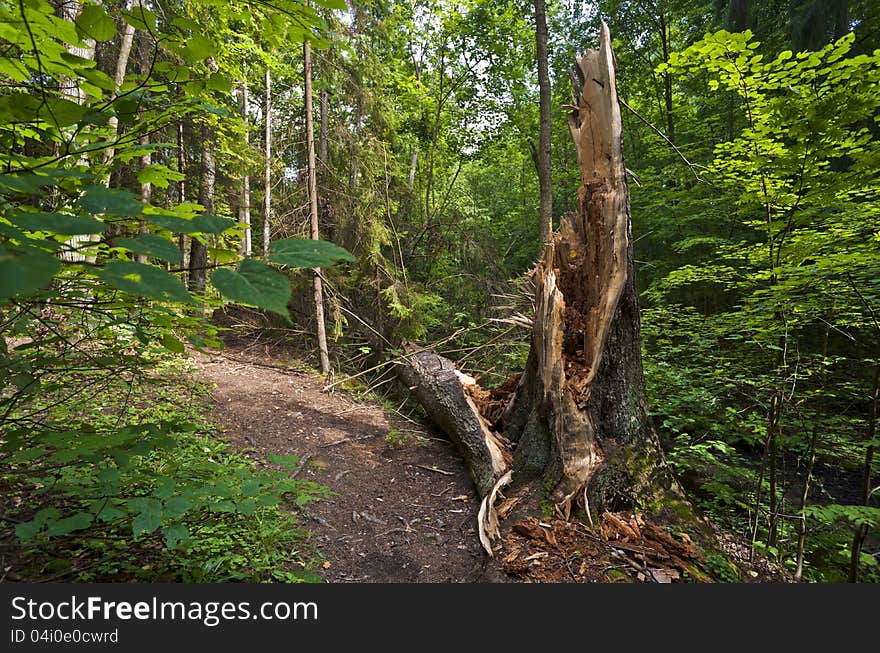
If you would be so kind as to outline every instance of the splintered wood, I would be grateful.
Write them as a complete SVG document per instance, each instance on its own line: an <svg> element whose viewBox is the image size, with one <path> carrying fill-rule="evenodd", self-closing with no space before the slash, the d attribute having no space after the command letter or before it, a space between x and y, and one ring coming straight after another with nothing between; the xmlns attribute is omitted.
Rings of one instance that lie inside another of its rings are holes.
<svg viewBox="0 0 880 653"><path fill-rule="evenodd" d="M667 583L688 581L695 582L714 582L705 567L705 556L692 542L686 533L671 534L641 516L605 512L597 533L580 523L558 519L543 521L529 518L515 522L505 536L496 552L506 573L527 582L646 582Z"/></svg>

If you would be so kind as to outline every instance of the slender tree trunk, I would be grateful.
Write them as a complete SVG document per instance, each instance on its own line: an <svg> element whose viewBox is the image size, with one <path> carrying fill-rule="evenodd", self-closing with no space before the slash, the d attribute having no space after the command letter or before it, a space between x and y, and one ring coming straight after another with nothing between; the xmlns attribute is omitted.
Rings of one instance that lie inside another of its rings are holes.
<svg viewBox="0 0 880 653"><path fill-rule="evenodd" d="M335 230L335 226L332 222L331 217L330 204L327 199L328 178L329 166L328 162L329 156L329 91L322 87L320 95L320 123L318 145L318 166L317 175L319 191L318 193L319 217L328 238L331 238Z"/></svg>
<svg viewBox="0 0 880 653"><path fill-rule="evenodd" d="M675 132L673 112L672 79L670 72L663 73L664 89L664 98L667 127L667 137L671 143L675 143L676 139ZM669 35L666 16L661 10L659 17L662 53L664 63L668 63L669 57Z"/></svg>
<svg viewBox="0 0 880 653"><path fill-rule="evenodd" d="M318 160L322 167L326 167L328 160L328 144L329 110L329 93L326 88L322 88L320 95L320 126L319 137Z"/></svg>
<svg viewBox="0 0 880 653"><path fill-rule="evenodd" d="M832 9L834 20L834 30L833 35L835 40L839 39L850 31L850 27L848 5L848 0L834 0Z"/></svg>
<svg viewBox="0 0 880 653"><path fill-rule="evenodd" d="M876 447L873 443L877 436L877 421L880 410L880 363L874 366L870 412L868 422L868 444L866 445L863 470L862 499L862 505L869 505L871 494L873 458ZM868 531L867 524L855 528L851 546L849 582L855 583L859 581L860 571L860 560L862 547Z"/></svg>
<svg viewBox="0 0 880 653"><path fill-rule="evenodd" d="M207 213L213 213L216 176L216 166L213 148L214 136L213 129L203 125L201 132L202 141L201 174L201 183L199 193L199 203L204 206ZM206 270L208 263L208 254L207 245L197 237L192 237L190 255L190 276L189 281L190 289L199 293L204 292L206 285Z"/></svg>
<svg viewBox="0 0 880 653"><path fill-rule="evenodd" d="M182 120L177 122L177 171L181 174L181 178L178 183L178 200L181 204L186 201L187 194L186 185L186 162L184 146L184 125ZM187 242L187 237L185 233L178 234L178 246L180 251L181 259L180 267L185 270L188 270ZM187 284L188 272L184 272L182 276L182 281Z"/></svg>
<svg viewBox="0 0 880 653"><path fill-rule="evenodd" d="M271 183L272 137L271 127L272 121L272 104L271 93L272 83L270 70L267 66L265 73L265 115L264 152L265 156L264 179L263 226L263 257L268 259L270 240L270 226L272 199Z"/></svg>
<svg viewBox="0 0 880 653"><path fill-rule="evenodd" d="M243 175L239 212L239 221L245 225L241 246L241 254L247 257L251 256L252 250L250 176L246 169ZM241 85L241 111L244 124L244 140L245 148L249 150L249 115L250 111L249 100L249 88L246 76Z"/></svg>
<svg viewBox="0 0 880 653"><path fill-rule="evenodd" d="M818 427L814 426L812 432L808 453L808 461L801 493L799 506L800 518L798 524L798 539L796 553L796 561L795 580L800 581L803 574L804 550L807 530L806 525L806 516L804 513L807 503L811 478L815 462L818 431Z"/></svg>
<svg viewBox="0 0 880 653"><path fill-rule="evenodd" d="M317 179L316 169L313 114L310 43L307 39L303 44L304 64L305 106L308 170L308 180L310 208L311 239L320 240L318 216ZM316 322L316 326L321 368L321 372L328 375L331 371L325 330L322 283L319 269L314 269L313 274L313 282Z"/></svg>
<svg viewBox="0 0 880 653"><path fill-rule="evenodd" d="M540 210L541 242L545 244L549 242L552 236L553 207L551 159L551 139L552 133L551 110L551 92L548 66L547 35L545 0L534 0L534 5L536 28L536 46L539 89L539 140L536 157L540 196Z"/></svg>
<svg viewBox="0 0 880 653"><path fill-rule="evenodd" d="M748 24L748 18L749 0L729 0L728 7L728 26L731 31L736 32L741 32L745 30Z"/></svg>
<svg viewBox="0 0 880 653"><path fill-rule="evenodd" d="M148 75L151 65L151 49L148 41L148 37L145 33L139 41L140 58L139 65L139 71L141 75ZM141 181L140 188L141 199L144 204L148 204L152 203L153 188L151 183L147 181ZM152 165L152 157L149 150L146 148L140 158L140 169L144 170ZM148 133L143 133L139 139L139 144L144 147L148 146L150 142L150 137ZM138 227L139 233L145 233L147 230L146 223L141 219ZM135 257L136 262L144 263L147 261L147 257L138 253ZM143 0L136 0L135 7L143 7ZM142 110L139 114L139 119L144 119Z"/></svg>
<svg viewBox="0 0 880 653"><path fill-rule="evenodd" d="M411 156L410 166L408 178L408 184L411 190L414 186L415 178L417 168L418 160L418 149L417 145L414 145L413 150Z"/></svg>
<svg viewBox="0 0 880 653"><path fill-rule="evenodd" d="M96 257L92 254L82 254L80 249L95 239L91 235L73 235L67 243L72 249L61 253L61 259L73 262L85 261L91 263L95 263ZM80 88L77 79L64 77L59 80L59 92L67 99L78 104L85 104L87 98L85 92ZM82 6L79 0L67 0L59 5L59 13L61 18L73 23L82 11ZM95 52L94 42L90 40L84 40L81 46L68 45L66 49L70 54L84 59L93 60ZM86 155L81 155L79 162L84 165L89 166L89 161Z"/></svg>
<svg viewBox="0 0 880 653"><path fill-rule="evenodd" d="M126 21L120 41L120 48L117 60L114 77L114 91L117 95L124 81L135 32L135 27ZM118 137L118 117L114 114L108 119L107 123L112 131L113 137ZM115 154L115 148L112 144L105 152L104 157L105 164L111 163ZM109 184L109 170L106 179L106 183ZM139 0L136 5L140 4Z"/></svg>
<svg viewBox="0 0 880 653"><path fill-rule="evenodd" d="M769 492L769 520L768 545L774 547L777 543L777 530L779 510L778 505L777 473L778 439L781 405L780 391L775 391L771 398L768 428L768 447L769 451L768 470Z"/></svg>

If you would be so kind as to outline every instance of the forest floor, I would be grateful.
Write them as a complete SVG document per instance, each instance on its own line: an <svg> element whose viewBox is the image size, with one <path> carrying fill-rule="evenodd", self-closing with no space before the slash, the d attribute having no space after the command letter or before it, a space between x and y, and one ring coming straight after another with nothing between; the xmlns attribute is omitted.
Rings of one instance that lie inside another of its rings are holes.
<svg viewBox="0 0 880 653"><path fill-rule="evenodd" d="M421 432L401 418L390 418L379 404L356 399L342 392L323 392L323 384L317 375L281 366L285 363L269 356L255 356L233 348L195 357L201 379L211 384L212 419L228 443L261 461L271 454L295 454L303 464L296 478L317 481L335 493L332 498L308 504L300 510L323 562L318 572L329 582L478 582L496 579L480 546L475 530L478 501L463 463L448 443Z"/></svg>
<svg viewBox="0 0 880 653"><path fill-rule="evenodd" d="M222 351L194 355L199 379L210 384L209 417L224 440L262 465L273 454L293 454L301 459L295 478L311 480L329 488L334 496L308 504L297 510L319 555L319 572L326 582L600 582L762 581L783 579L771 565L743 565L747 556L742 544L721 536L727 556L738 561L740 570L700 550L686 533L660 528L636 515L606 513L595 527L545 516L541 521L520 508L529 503L528 488L512 493L498 507L506 526L492 559L483 552L475 529L479 503L465 465L450 443L413 423L389 413L378 402L361 399L345 392L325 392L322 379L282 350L231 345Z"/></svg>

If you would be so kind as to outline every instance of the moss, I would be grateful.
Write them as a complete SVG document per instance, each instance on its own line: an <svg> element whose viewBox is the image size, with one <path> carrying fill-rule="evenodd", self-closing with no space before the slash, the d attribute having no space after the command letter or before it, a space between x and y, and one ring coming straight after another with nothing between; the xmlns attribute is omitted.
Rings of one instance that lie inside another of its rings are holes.
<svg viewBox="0 0 880 653"><path fill-rule="evenodd" d="M632 578L626 574L623 570L617 569L611 569L606 572L606 574L611 581L634 582Z"/></svg>

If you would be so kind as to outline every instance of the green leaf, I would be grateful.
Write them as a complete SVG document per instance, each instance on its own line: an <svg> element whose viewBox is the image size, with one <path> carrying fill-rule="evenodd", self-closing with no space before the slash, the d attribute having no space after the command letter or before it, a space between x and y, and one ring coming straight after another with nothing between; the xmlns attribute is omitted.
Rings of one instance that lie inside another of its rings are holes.
<svg viewBox="0 0 880 653"><path fill-rule="evenodd" d="M181 259L181 254L177 245L166 238L152 234L142 234L134 238L119 238L115 239L114 244L127 249L132 252L143 256L152 257L175 264L180 263Z"/></svg>
<svg viewBox="0 0 880 653"><path fill-rule="evenodd" d="M175 518L182 516L193 507L192 501L188 498L184 496L176 496L166 501L164 507L164 513L166 517Z"/></svg>
<svg viewBox="0 0 880 653"><path fill-rule="evenodd" d="M84 195L80 200L81 207L88 212L96 214L107 214L127 217L139 215L143 211L143 206L139 199L131 192L119 189L111 189L96 185L92 185L86 188Z"/></svg>
<svg viewBox="0 0 880 653"><path fill-rule="evenodd" d="M237 224L235 220L221 217L210 214L200 214L194 218L191 222L197 233L217 234L218 235L231 228Z"/></svg>
<svg viewBox="0 0 880 653"><path fill-rule="evenodd" d="M207 88L210 90L226 93L230 91L232 87L232 82L226 75L219 73L212 73L207 80Z"/></svg>
<svg viewBox="0 0 880 653"><path fill-rule="evenodd" d="M138 513L132 523L132 528L133 536L136 537L142 533L152 533L161 525L161 504L158 499L141 497L134 499L128 501L128 505L131 510Z"/></svg>
<svg viewBox="0 0 880 653"><path fill-rule="evenodd" d="M128 513L113 505L108 503L99 508L95 518L106 523L118 520L126 515Z"/></svg>
<svg viewBox="0 0 880 653"><path fill-rule="evenodd" d="M339 260L354 261L355 257L344 249L332 243L326 241L292 238L270 242L270 250L269 261L300 268L318 268L331 266Z"/></svg>
<svg viewBox="0 0 880 653"><path fill-rule="evenodd" d="M165 334L162 338L162 343L165 348L175 353L181 354L185 352L185 346L180 340L169 334Z"/></svg>
<svg viewBox="0 0 880 653"><path fill-rule="evenodd" d="M342 10L346 10L347 6L344 0L315 0L316 5L330 9Z"/></svg>
<svg viewBox="0 0 880 653"><path fill-rule="evenodd" d="M12 216L11 221L22 229L33 231L43 231L65 236L95 234L99 234L103 232L106 226L102 221L89 217L57 213L50 213L35 212L31 213L20 213Z"/></svg>
<svg viewBox="0 0 880 653"><path fill-rule="evenodd" d="M5 191L10 191L14 193L36 193L41 187L54 184L53 180L47 177L34 174L20 175L8 175L4 174L0 176L0 190Z"/></svg>
<svg viewBox="0 0 880 653"><path fill-rule="evenodd" d="M139 6L130 11L123 11L122 14L125 21L130 25L138 29L155 33L157 29L157 19L155 14L149 10Z"/></svg>
<svg viewBox="0 0 880 653"><path fill-rule="evenodd" d="M190 304L193 300L180 280L159 267L142 263L118 261L111 261L103 269L98 272L98 276L110 286L129 293L163 301L172 301Z"/></svg>
<svg viewBox="0 0 880 653"><path fill-rule="evenodd" d="M0 299L16 296L25 297L49 285L52 279L61 267L60 261L52 255L46 252L32 248L6 249L0 247Z"/></svg>
<svg viewBox="0 0 880 653"><path fill-rule="evenodd" d="M94 517L90 512L81 512L69 517L47 524L47 535L51 537L65 535L74 531L86 529L92 524Z"/></svg>
<svg viewBox="0 0 880 653"><path fill-rule="evenodd" d="M149 183L159 188L167 188L170 181L179 181L184 179L185 175L179 172L173 170L163 165L154 164L141 169L137 175L139 183Z"/></svg>
<svg viewBox="0 0 880 653"><path fill-rule="evenodd" d="M286 276L271 267L252 259L245 259L236 271L224 268L216 270L210 275L214 285L228 301L239 303L269 310L289 319L287 304L291 294L290 283Z"/></svg>
<svg viewBox="0 0 880 653"><path fill-rule="evenodd" d="M50 98L43 105L40 110L40 115L41 119L58 127L64 127L75 124L81 120L87 109L85 106L63 98Z"/></svg>
<svg viewBox="0 0 880 653"><path fill-rule="evenodd" d="M28 541L34 538L37 533L41 530L46 523L57 519L60 514L57 508L44 508L36 513L34 517L31 521L17 524L15 528L16 535L23 541Z"/></svg>
<svg viewBox="0 0 880 653"><path fill-rule="evenodd" d="M188 39L187 44L181 53L184 58L191 62L198 62L216 54L216 49L212 41L197 33L195 33Z"/></svg>
<svg viewBox="0 0 880 653"><path fill-rule="evenodd" d="M116 25L112 18L110 18L102 7L98 5L87 4L83 8L79 15L75 20L76 28L81 37L93 39L97 41L109 41L116 35Z"/></svg>
<svg viewBox="0 0 880 653"><path fill-rule="evenodd" d="M162 529L162 534L164 535L167 547L172 548L176 547L180 543L184 543L189 540L189 532L186 526L178 523L166 527Z"/></svg>

